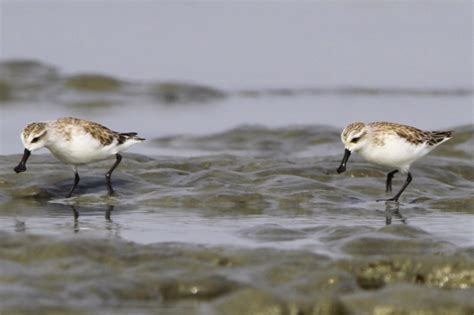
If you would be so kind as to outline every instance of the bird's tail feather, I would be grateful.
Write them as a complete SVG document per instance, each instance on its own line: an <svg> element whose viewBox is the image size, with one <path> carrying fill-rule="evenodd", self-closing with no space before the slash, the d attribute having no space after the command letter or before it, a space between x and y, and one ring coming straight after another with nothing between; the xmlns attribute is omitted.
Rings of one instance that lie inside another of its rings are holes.
<svg viewBox="0 0 474 315"><path fill-rule="evenodd" d="M128 140L144 141L147 139L139 137L138 137L136 132L130 132L126 133L119 133L119 142L123 143Z"/></svg>
<svg viewBox="0 0 474 315"><path fill-rule="evenodd" d="M453 131L431 131L432 141L433 143L431 144L440 144L452 138Z"/></svg>

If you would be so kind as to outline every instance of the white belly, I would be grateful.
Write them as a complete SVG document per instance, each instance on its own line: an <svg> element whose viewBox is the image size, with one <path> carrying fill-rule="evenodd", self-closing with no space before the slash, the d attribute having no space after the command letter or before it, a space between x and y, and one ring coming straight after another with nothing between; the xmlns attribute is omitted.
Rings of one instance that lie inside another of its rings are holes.
<svg viewBox="0 0 474 315"><path fill-rule="evenodd" d="M409 169L412 163L432 150L432 148L425 144L415 145L408 142L396 136L392 136L384 139L384 145L372 144L367 145L356 152L359 154L365 159L370 162L381 165L388 166L399 169L403 172L407 172Z"/></svg>
<svg viewBox="0 0 474 315"><path fill-rule="evenodd" d="M50 143L47 147L50 151L57 159L66 164L78 165L90 163L106 159L117 152L115 143L114 142L107 146L102 146L100 142L88 134L81 134L74 137L69 141L65 141L61 139L56 139L56 141Z"/></svg>

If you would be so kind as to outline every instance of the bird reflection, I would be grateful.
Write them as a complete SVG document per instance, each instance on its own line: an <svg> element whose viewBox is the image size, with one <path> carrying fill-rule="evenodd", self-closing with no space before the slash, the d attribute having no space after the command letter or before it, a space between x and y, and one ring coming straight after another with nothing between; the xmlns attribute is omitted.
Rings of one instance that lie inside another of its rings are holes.
<svg viewBox="0 0 474 315"><path fill-rule="evenodd" d="M16 219L15 222L15 232L25 232L26 230L26 223L27 222Z"/></svg>
<svg viewBox="0 0 474 315"><path fill-rule="evenodd" d="M108 205L108 206L105 212L105 219L110 222L113 222L111 218L111 213L114 209L114 206L112 205Z"/></svg>
<svg viewBox="0 0 474 315"><path fill-rule="evenodd" d="M74 218L74 222L73 229L75 233L78 233L79 231L79 224L78 222L79 214L75 207L72 205L70 205L71 209L72 209Z"/></svg>
<svg viewBox="0 0 474 315"><path fill-rule="evenodd" d="M403 224L407 224L407 218L402 215L399 210L399 204L398 202L394 205L393 205L390 203L386 203L385 216L386 221L386 225L390 225L392 222L392 217L395 217L399 219Z"/></svg>
<svg viewBox="0 0 474 315"><path fill-rule="evenodd" d="M74 220L73 229L76 234L80 231L80 227L79 218L80 214L76 207L73 205L69 205L72 211ZM113 221L111 218L111 214L114 209L114 205L107 205L107 207L105 211L105 218L108 224L105 228L110 231L115 229L109 225L113 223Z"/></svg>

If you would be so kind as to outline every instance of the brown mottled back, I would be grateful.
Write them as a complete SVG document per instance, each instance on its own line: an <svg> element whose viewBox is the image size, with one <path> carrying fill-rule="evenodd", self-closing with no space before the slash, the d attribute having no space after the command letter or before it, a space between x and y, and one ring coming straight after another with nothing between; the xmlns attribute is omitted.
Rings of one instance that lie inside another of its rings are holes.
<svg viewBox="0 0 474 315"><path fill-rule="evenodd" d="M94 122L83 120L71 117L58 119L55 123L57 128L63 133L63 137L68 141L71 139L70 129L66 127L73 125L76 126L81 127L94 138L98 140L103 146L110 145L114 140L119 138L119 133L115 132L104 126Z"/></svg>
<svg viewBox="0 0 474 315"><path fill-rule="evenodd" d="M105 146L111 144L116 137L118 137L117 133L99 124L90 122L91 123L85 124L83 126L84 130L92 135L95 139L99 140L101 144Z"/></svg>
<svg viewBox="0 0 474 315"><path fill-rule="evenodd" d="M368 125L376 131L382 132L395 132L399 136L403 138L410 143L415 144L427 143L430 145L435 145L452 136L452 131L440 132L436 131L430 132L423 131L419 129L413 127L400 124L393 123L387 122L375 122Z"/></svg>

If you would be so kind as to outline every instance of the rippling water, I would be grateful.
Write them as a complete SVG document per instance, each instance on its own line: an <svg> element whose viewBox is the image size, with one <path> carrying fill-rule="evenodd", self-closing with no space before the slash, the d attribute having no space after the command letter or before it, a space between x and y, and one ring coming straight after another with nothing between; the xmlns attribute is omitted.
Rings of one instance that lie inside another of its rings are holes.
<svg viewBox="0 0 474 315"><path fill-rule="evenodd" d="M394 96L392 92L371 90L275 91L225 92L202 86L170 84L153 85L127 84L112 78L79 76L64 77L41 64L24 65L27 76L16 70L17 78L0 85L1 113L16 114L10 121L2 115L0 172L0 313L10 314L185 314L358 314L373 313L394 314L423 312L433 314L471 314L474 310L472 299L474 280L474 163L473 159L474 131L472 125L461 126L466 117L459 117L454 138L413 166L414 180L402 197L399 205L375 202L384 196L386 169L369 164L356 157L350 161L347 173L338 176L335 171L341 159L340 129L320 123L309 124L309 117L300 118L305 125L271 125L263 115L258 125L238 125L253 113L246 110L233 120L237 127L224 130L212 125L222 109L242 103L246 106L267 106L261 112L271 113L271 104L298 104L295 108L312 108L312 104L329 100L327 93L337 93L336 109L342 97L358 103L357 92L374 103L406 97L412 102L423 100L465 103L471 91L406 91ZM168 119L167 125L183 128L184 132L167 132L155 125L142 125L148 141L143 147L127 154L112 178L117 196L108 197L103 175L113 161L104 161L80 169L81 181L73 198L63 198L74 178L70 168L59 163L48 154L32 154L26 173L15 174L12 170L20 158L21 146L17 134L25 122L45 115L44 108L53 109L61 115L82 113L89 118L122 125L128 113L141 113L129 118L133 130L140 131L140 119L163 121L154 108ZM179 113L194 112L189 118L200 119L198 132L182 122ZM394 191L404 182L399 175L394 182ZM42 80L33 81L34 74Z"/></svg>

